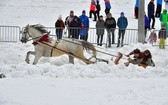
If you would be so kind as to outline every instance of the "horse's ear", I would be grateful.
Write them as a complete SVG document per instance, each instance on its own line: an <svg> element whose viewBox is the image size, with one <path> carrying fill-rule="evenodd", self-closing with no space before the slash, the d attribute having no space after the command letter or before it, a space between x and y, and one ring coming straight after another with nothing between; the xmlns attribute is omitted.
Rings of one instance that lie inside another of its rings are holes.
<svg viewBox="0 0 168 105"><path fill-rule="evenodd" d="M29 25L29 24L27 24L26 26L28 29Z"/></svg>

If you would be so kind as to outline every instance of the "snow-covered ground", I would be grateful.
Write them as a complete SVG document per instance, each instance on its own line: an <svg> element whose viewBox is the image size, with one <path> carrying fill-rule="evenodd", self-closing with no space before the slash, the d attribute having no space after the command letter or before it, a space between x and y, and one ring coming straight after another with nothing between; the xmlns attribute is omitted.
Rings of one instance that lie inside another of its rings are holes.
<svg viewBox="0 0 168 105"><path fill-rule="evenodd" d="M113 45L111 49L107 49L103 46L96 49L111 54L115 54L119 52L126 54L136 48L143 50L149 49L153 56L153 60L155 61L156 67L148 67L145 69L131 64L129 67L125 67L123 63L127 60L122 58L119 65L115 65L111 60L111 56L100 53L98 53L98 57L109 60L109 65L103 62L99 62L95 64L87 65L81 61L75 59L75 64L73 65L68 63L67 54L56 58L41 58L37 65L27 64L25 61L26 53L31 50L34 50L33 46L31 42L24 44L19 42L15 43L10 43L0 42L0 72L5 74L7 77L3 79L0 79L0 105L87 105L137 105L168 105L168 55L168 47L162 51L158 47L154 47L149 44L133 44L127 45L121 48L117 48ZM23 27L27 24L34 24L39 23L45 26L54 26L55 21L61 13L64 19L69 13L70 10L74 10L76 15L80 15L82 10L86 9L88 14L90 0L0 0L0 25L16 25ZM133 16L134 0L123 0L122 2L118 0L111 0L112 8L111 12L115 18L118 18L120 12L124 11L129 20L129 28L137 28L137 20L135 20ZM102 9L101 13L104 15L104 7L103 0L100 0ZM157 18L156 25L157 30L160 26L159 21ZM92 28L96 24L90 19ZM34 56L30 56L31 63L33 62ZM146 4L150 1L146 0Z"/></svg>

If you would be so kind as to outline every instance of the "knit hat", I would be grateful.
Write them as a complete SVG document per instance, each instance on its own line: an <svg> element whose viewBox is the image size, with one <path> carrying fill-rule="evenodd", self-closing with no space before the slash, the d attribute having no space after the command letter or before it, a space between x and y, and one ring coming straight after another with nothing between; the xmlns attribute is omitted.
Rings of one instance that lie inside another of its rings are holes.
<svg viewBox="0 0 168 105"><path fill-rule="evenodd" d="M120 15L124 15L124 12L121 12Z"/></svg>
<svg viewBox="0 0 168 105"><path fill-rule="evenodd" d="M85 14L87 12L84 10L81 12Z"/></svg>

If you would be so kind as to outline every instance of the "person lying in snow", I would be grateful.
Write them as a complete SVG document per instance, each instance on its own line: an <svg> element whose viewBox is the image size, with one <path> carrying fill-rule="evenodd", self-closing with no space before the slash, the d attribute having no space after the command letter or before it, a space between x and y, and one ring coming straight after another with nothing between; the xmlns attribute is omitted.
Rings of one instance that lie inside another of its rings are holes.
<svg viewBox="0 0 168 105"><path fill-rule="evenodd" d="M145 68L148 66L154 67L155 65L152 59L152 56L149 50L145 50L144 52L140 52L140 50L138 49L136 49L134 50L127 55L125 56L129 57L128 62L124 63L126 67L127 65L128 67L129 63L131 63L135 65L141 66ZM132 59L131 60L130 55L134 55L134 59Z"/></svg>

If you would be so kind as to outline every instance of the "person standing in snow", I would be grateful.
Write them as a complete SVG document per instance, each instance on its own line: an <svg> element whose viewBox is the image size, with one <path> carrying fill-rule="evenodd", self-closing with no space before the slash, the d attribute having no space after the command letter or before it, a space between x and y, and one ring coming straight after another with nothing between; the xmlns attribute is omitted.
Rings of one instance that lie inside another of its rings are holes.
<svg viewBox="0 0 168 105"><path fill-rule="evenodd" d="M102 14L99 18L99 19L96 23L96 27L97 41L97 45L103 46L102 45L103 38L104 32L104 27L105 29L104 23L105 23L103 19L103 18Z"/></svg>
<svg viewBox="0 0 168 105"><path fill-rule="evenodd" d="M68 38L71 38L72 35L70 33L70 29L69 25L73 19L74 17L74 13L71 9L69 16L67 16L65 20L65 24L67 28L68 32Z"/></svg>
<svg viewBox="0 0 168 105"><path fill-rule="evenodd" d="M161 13L162 7L162 0L157 0L157 6L156 10L155 17L159 18Z"/></svg>
<svg viewBox="0 0 168 105"><path fill-rule="evenodd" d="M80 25L81 27L80 20L77 16L74 16L74 17L70 24L69 23L69 27L71 27L70 33L72 36L72 38L79 39Z"/></svg>
<svg viewBox="0 0 168 105"><path fill-rule="evenodd" d="M154 0L151 0L148 5L148 13L149 21L149 25L151 22L151 18L153 20L152 25L152 29L156 29L154 28L155 24L155 15L154 17L155 9Z"/></svg>
<svg viewBox="0 0 168 105"><path fill-rule="evenodd" d="M101 5L100 7L99 1L97 1L96 8L96 14L99 20L100 9L101 11Z"/></svg>
<svg viewBox="0 0 168 105"><path fill-rule="evenodd" d="M135 14L135 19L138 19L138 15L139 5L139 0L136 0L136 1L134 9L135 13L134 16Z"/></svg>
<svg viewBox="0 0 168 105"><path fill-rule="evenodd" d="M62 19L62 16L60 15L55 23L56 32L57 40L63 39L62 38L63 31L65 27L64 23Z"/></svg>
<svg viewBox="0 0 168 105"><path fill-rule="evenodd" d="M168 23L167 25L168 21L168 17L167 10L165 9L163 9L163 11L160 16L161 25L164 24L166 29L167 31L168 29Z"/></svg>
<svg viewBox="0 0 168 105"><path fill-rule="evenodd" d="M124 12L121 12L119 19L118 17L117 26L119 27L118 40L117 47L119 47L120 45L120 43L121 42L121 46L122 47L123 47L123 43L126 27L127 29L128 23L127 19L124 15ZM121 40L119 39L122 37L121 41L119 41Z"/></svg>
<svg viewBox="0 0 168 105"><path fill-rule="evenodd" d="M111 32L112 34L112 44L115 44L115 33L114 35L116 26L116 21L114 17L113 18L111 13L109 13L108 12L107 17L105 20L105 24L104 24L107 31L108 42L108 46L110 49L111 45Z"/></svg>
<svg viewBox="0 0 168 105"><path fill-rule="evenodd" d="M159 42L159 48L161 49L165 49L165 43L167 42L165 42L167 34L166 29L164 24L162 24L162 28L160 30L158 34Z"/></svg>
<svg viewBox="0 0 168 105"><path fill-rule="evenodd" d="M84 10L83 9L82 14L83 15L79 16L81 25L80 34L80 39L87 41L88 37L89 23L89 19L86 15L86 11Z"/></svg>
<svg viewBox="0 0 168 105"><path fill-rule="evenodd" d="M111 0L104 0L105 4L105 14L108 15L106 14L110 13L111 6L110 1Z"/></svg>
<svg viewBox="0 0 168 105"><path fill-rule="evenodd" d="M90 5L89 18L92 18L92 13L94 16L94 20L92 21L96 21L97 20L96 13L96 8L95 3L91 3Z"/></svg>

